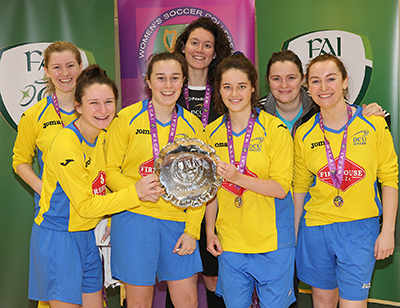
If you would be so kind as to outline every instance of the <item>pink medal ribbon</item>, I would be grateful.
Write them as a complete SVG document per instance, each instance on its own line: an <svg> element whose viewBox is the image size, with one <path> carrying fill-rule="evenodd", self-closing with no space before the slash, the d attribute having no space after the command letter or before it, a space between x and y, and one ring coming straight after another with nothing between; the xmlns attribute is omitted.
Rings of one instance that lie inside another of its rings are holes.
<svg viewBox="0 0 400 308"><path fill-rule="evenodd" d="M160 149L159 143L156 123L156 119L154 107L151 100L150 100L148 104L148 113L150 125L150 129L153 147L153 156L154 160L158 157ZM177 126L178 116L176 110L174 109L171 121L170 127L170 131L168 139L168 143L173 142L175 137Z"/></svg>
<svg viewBox="0 0 400 308"><path fill-rule="evenodd" d="M352 111L351 107L347 105L348 118L343 134L340 151L337 164L337 169L336 166L335 161L332 150L328 141L326 138L324 128L322 116L320 113L319 121L319 125L324 135L325 148L330 174L334 187L337 188L338 193L335 197L333 201L336 207L341 207L344 202L343 198L339 194L339 189L342 183L346 156L347 139L348 131L348 125L350 120L352 116Z"/></svg>
<svg viewBox="0 0 400 308"><path fill-rule="evenodd" d="M245 135L242 150L238 168L236 169L243 174L245 170L248 152L249 147L254 126L256 119L256 115L252 112L249 118ZM228 152L231 165L235 166L235 159L233 139L232 127L230 118L228 113L226 117L227 140L228 146ZM237 196L235 199L234 203L237 208L242 207L243 203L241 196L240 196L243 190L244 189L238 186L236 184L235 187L238 191Z"/></svg>
<svg viewBox="0 0 400 308"><path fill-rule="evenodd" d="M206 89L205 94L203 105L202 120L201 119L204 128L208 123L209 114L210 110L211 96L211 87L209 82L207 81ZM186 85L183 92L187 109L188 110L190 111L189 102L189 92L188 85Z"/></svg>
<svg viewBox="0 0 400 308"><path fill-rule="evenodd" d="M58 100L56 95L55 92L52 96L53 104L54 107L56 112L60 119L61 123L63 127L65 126L62 119L60 109L58 102Z"/></svg>

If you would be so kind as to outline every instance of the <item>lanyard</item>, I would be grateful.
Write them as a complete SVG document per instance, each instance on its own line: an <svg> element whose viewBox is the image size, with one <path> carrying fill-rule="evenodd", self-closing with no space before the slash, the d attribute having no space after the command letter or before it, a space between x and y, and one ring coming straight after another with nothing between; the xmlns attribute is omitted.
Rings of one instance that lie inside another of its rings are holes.
<svg viewBox="0 0 400 308"><path fill-rule="evenodd" d="M321 129L324 135L325 149L331 178L335 188L339 189L342 183L343 179L343 175L346 155L347 142L348 126L350 120L352 116L352 112L351 107L347 105L348 118L342 139L340 151L338 159L337 168L336 167L334 158L332 150L330 144L326 138L323 123L322 115L320 113L319 124Z"/></svg>
<svg viewBox="0 0 400 308"><path fill-rule="evenodd" d="M153 147L153 158L155 159L158 157L160 149L158 137L156 119L154 107L151 100L150 100L148 104L148 113L150 125L150 129ZM168 141L169 143L174 141L175 136L177 127L178 116L175 109L174 109L170 126L170 131Z"/></svg>
<svg viewBox="0 0 400 308"><path fill-rule="evenodd" d="M256 115L252 112L249 118L245 135L242 150L238 168L238 171L243 174L246 166L248 151L254 126L256 119ZM232 127L230 118L228 113L226 121L227 136L228 146L228 152L231 165L235 165L235 156L234 151L233 138ZM234 185L237 190L243 190L240 186ZM241 192L239 191L239 196Z"/></svg>
<svg viewBox="0 0 400 308"><path fill-rule="evenodd" d="M54 107L56 112L59 117L61 121L61 123L63 127L65 126L62 119L60 109L58 102L58 99L56 94L55 92L52 96L53 104Z"/></svg>

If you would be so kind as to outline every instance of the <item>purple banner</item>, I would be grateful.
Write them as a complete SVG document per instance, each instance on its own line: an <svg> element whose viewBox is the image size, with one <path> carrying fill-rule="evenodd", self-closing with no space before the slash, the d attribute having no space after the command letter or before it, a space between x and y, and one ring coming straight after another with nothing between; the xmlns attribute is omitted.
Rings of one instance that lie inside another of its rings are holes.
<svg viewBox="0 0 400 308"><path fill-rule="evenodd" d="M146 61L152 53L164 51L172 51L174 42L187 24L200 17L211 17L215 23L220 25L226 34L233 50L241 50L255 65L255 0L192 0L188 6L182 6L183 0L156 0L150 1L118 0L119 32L120 48L122 107L128 106L149 96L146 90L143 77L146 72Z"/></svg>

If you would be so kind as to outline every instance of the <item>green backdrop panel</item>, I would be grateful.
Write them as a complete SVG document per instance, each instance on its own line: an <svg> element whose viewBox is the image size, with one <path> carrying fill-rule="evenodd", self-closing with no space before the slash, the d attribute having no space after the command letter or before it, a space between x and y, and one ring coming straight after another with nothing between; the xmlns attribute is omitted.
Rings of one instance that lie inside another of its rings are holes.
<svg viewBox="0 0 400 308"><path fill-rule="evenodd" d="M114 79L114 0L14 0L12 1L2 1L0 13L0 49L17 44L32 42L50 42L58 40L71 41L79 47L93 53L96 60L108 73L110 77ZM13 146L17 133L0 117L0 206L1 210L0 221L0 231L2 235L2 250L0 266L0 307L35 307L35 302L28 300L28 273L30 232L33 220L33 197L32 190L23 183L11 168ZM16 97L16 101L20 101L20 97ZM14 72L10 71L10 75Z"/></svg>
<svg viewBox="0 0 400 308"><path fill-rule="evenodd" d="M272 53L281 50L284 42L303 34L315 31L328 30L340 30L358 34L368 39L372 49L367 48L366 57L373 60L372 72L369 87L362 90L367 92L362 103L377 102L390 112L392 121L391 129L397 152L399 148L399 103L398 54L399 50L398 29L398 0L372 0L368 1L360 0L340 0L332 2L327 0L313 1L282 0L280 1L267 0L263 1L256 1L256 13L257 17L260 82L261 95L265 95L268 91L265 78L266 65ZM373 278L370 297L380 299L400 302L400 219L397 219L396 238L397 238L395 255L384 261L378 261L376 267Z"/></svg>

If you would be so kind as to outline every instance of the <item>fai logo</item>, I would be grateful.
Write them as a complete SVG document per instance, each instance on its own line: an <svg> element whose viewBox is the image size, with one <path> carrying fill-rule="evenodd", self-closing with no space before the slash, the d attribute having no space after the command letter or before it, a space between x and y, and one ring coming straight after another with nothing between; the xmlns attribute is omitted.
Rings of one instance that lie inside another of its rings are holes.
<svg viewBox="0 0 400 308"><path fill-rule="evenodd" d="M360 181L365 178L365 170L357 164L346 158L344 170L343 175L343 180L340 189L342 191L346 191L347 189ZM318 171L318 179L323 182L331 186L334 186L331 178L329 168L327 164L323 168ZM335 164L337 165L338 158L335 158Z"/></svg>
<svg viewBox="0 0 400 308"><path fill-rule="evenodd" d="M92 184L92 191L94 195L105 195L106 193L106 174L104 171L100 171L98 175Z"/></svg>
<svg viewBox="0 0 400 308"><path fill-rule="evenodd" d="M139 166L139 174L143 177L147 176L148 175L153 173L154 158L151 158L151 159L143 163Z"/></svg>
<svg viewBox="0 0 400 308"><path fill-rule="evenodd" d="M201 8L195 7L177 7L166 10L155 18L144 30L139 41L137 53L139 71L142 76L146 75L147 68L145 62L151 54L166 51L172 52L178 35L180 34L189 22L200 17L210 17L215 23L220 25L224 31L233 50L235 50L235 46L232 34L223 22L214 14ZM184 17L185 23L181 22ZM192 18L189 21L187 17Z"/></svg>
<svg viewBox="0 0 400 308"><path fill-rule="evenodd" d="M224 179L222 183L222 188L226 190L234 195L237 195L242 196L245 191L246 193L247 189L241 188L238 195L238 191L233 183L229 182ZM247 167L245 167L244 174L246 175L254 178L258 178L258 176L254 173L250 171ZM235 162L235 167L238 168L239 164L239 162Z"/></svg>
<svg viewBox="0 0 400 308"><path fill-rule="evenodd" d="M313 58L321 54L332 54L339 57L343 62L346 67L351 78L349 89L349 99L350 103L359 105L366 93L370 83L372 72L372 49L370 43L369 38L365 36L349 32L336 30L325 30L307 33L297 36L288 40L283 43L282 50L290 49L296 53L303 63L303 67Z"/></svg>
<svg viewBox="0 0 400 308"><path fill-rule="evenodd" d="M367 140L366 136L370 133L369 132L368 130L364 130L356 133L352 136L353 144L356 145L365 145Z"/></svg>
<svg viewBox="0 0 400 308"><path fill-rule="evenodd" d="M0 111L7 122L14 130L16 130L22 114L29 108L43 98L45 87L44 77L43 50L52 43L46 42L40 42L36 43L27 43L19 44L0 49ZM90 58L90 64L95 63L93 55L89 52L80 50L84 68L88 66Z"/></svg>

